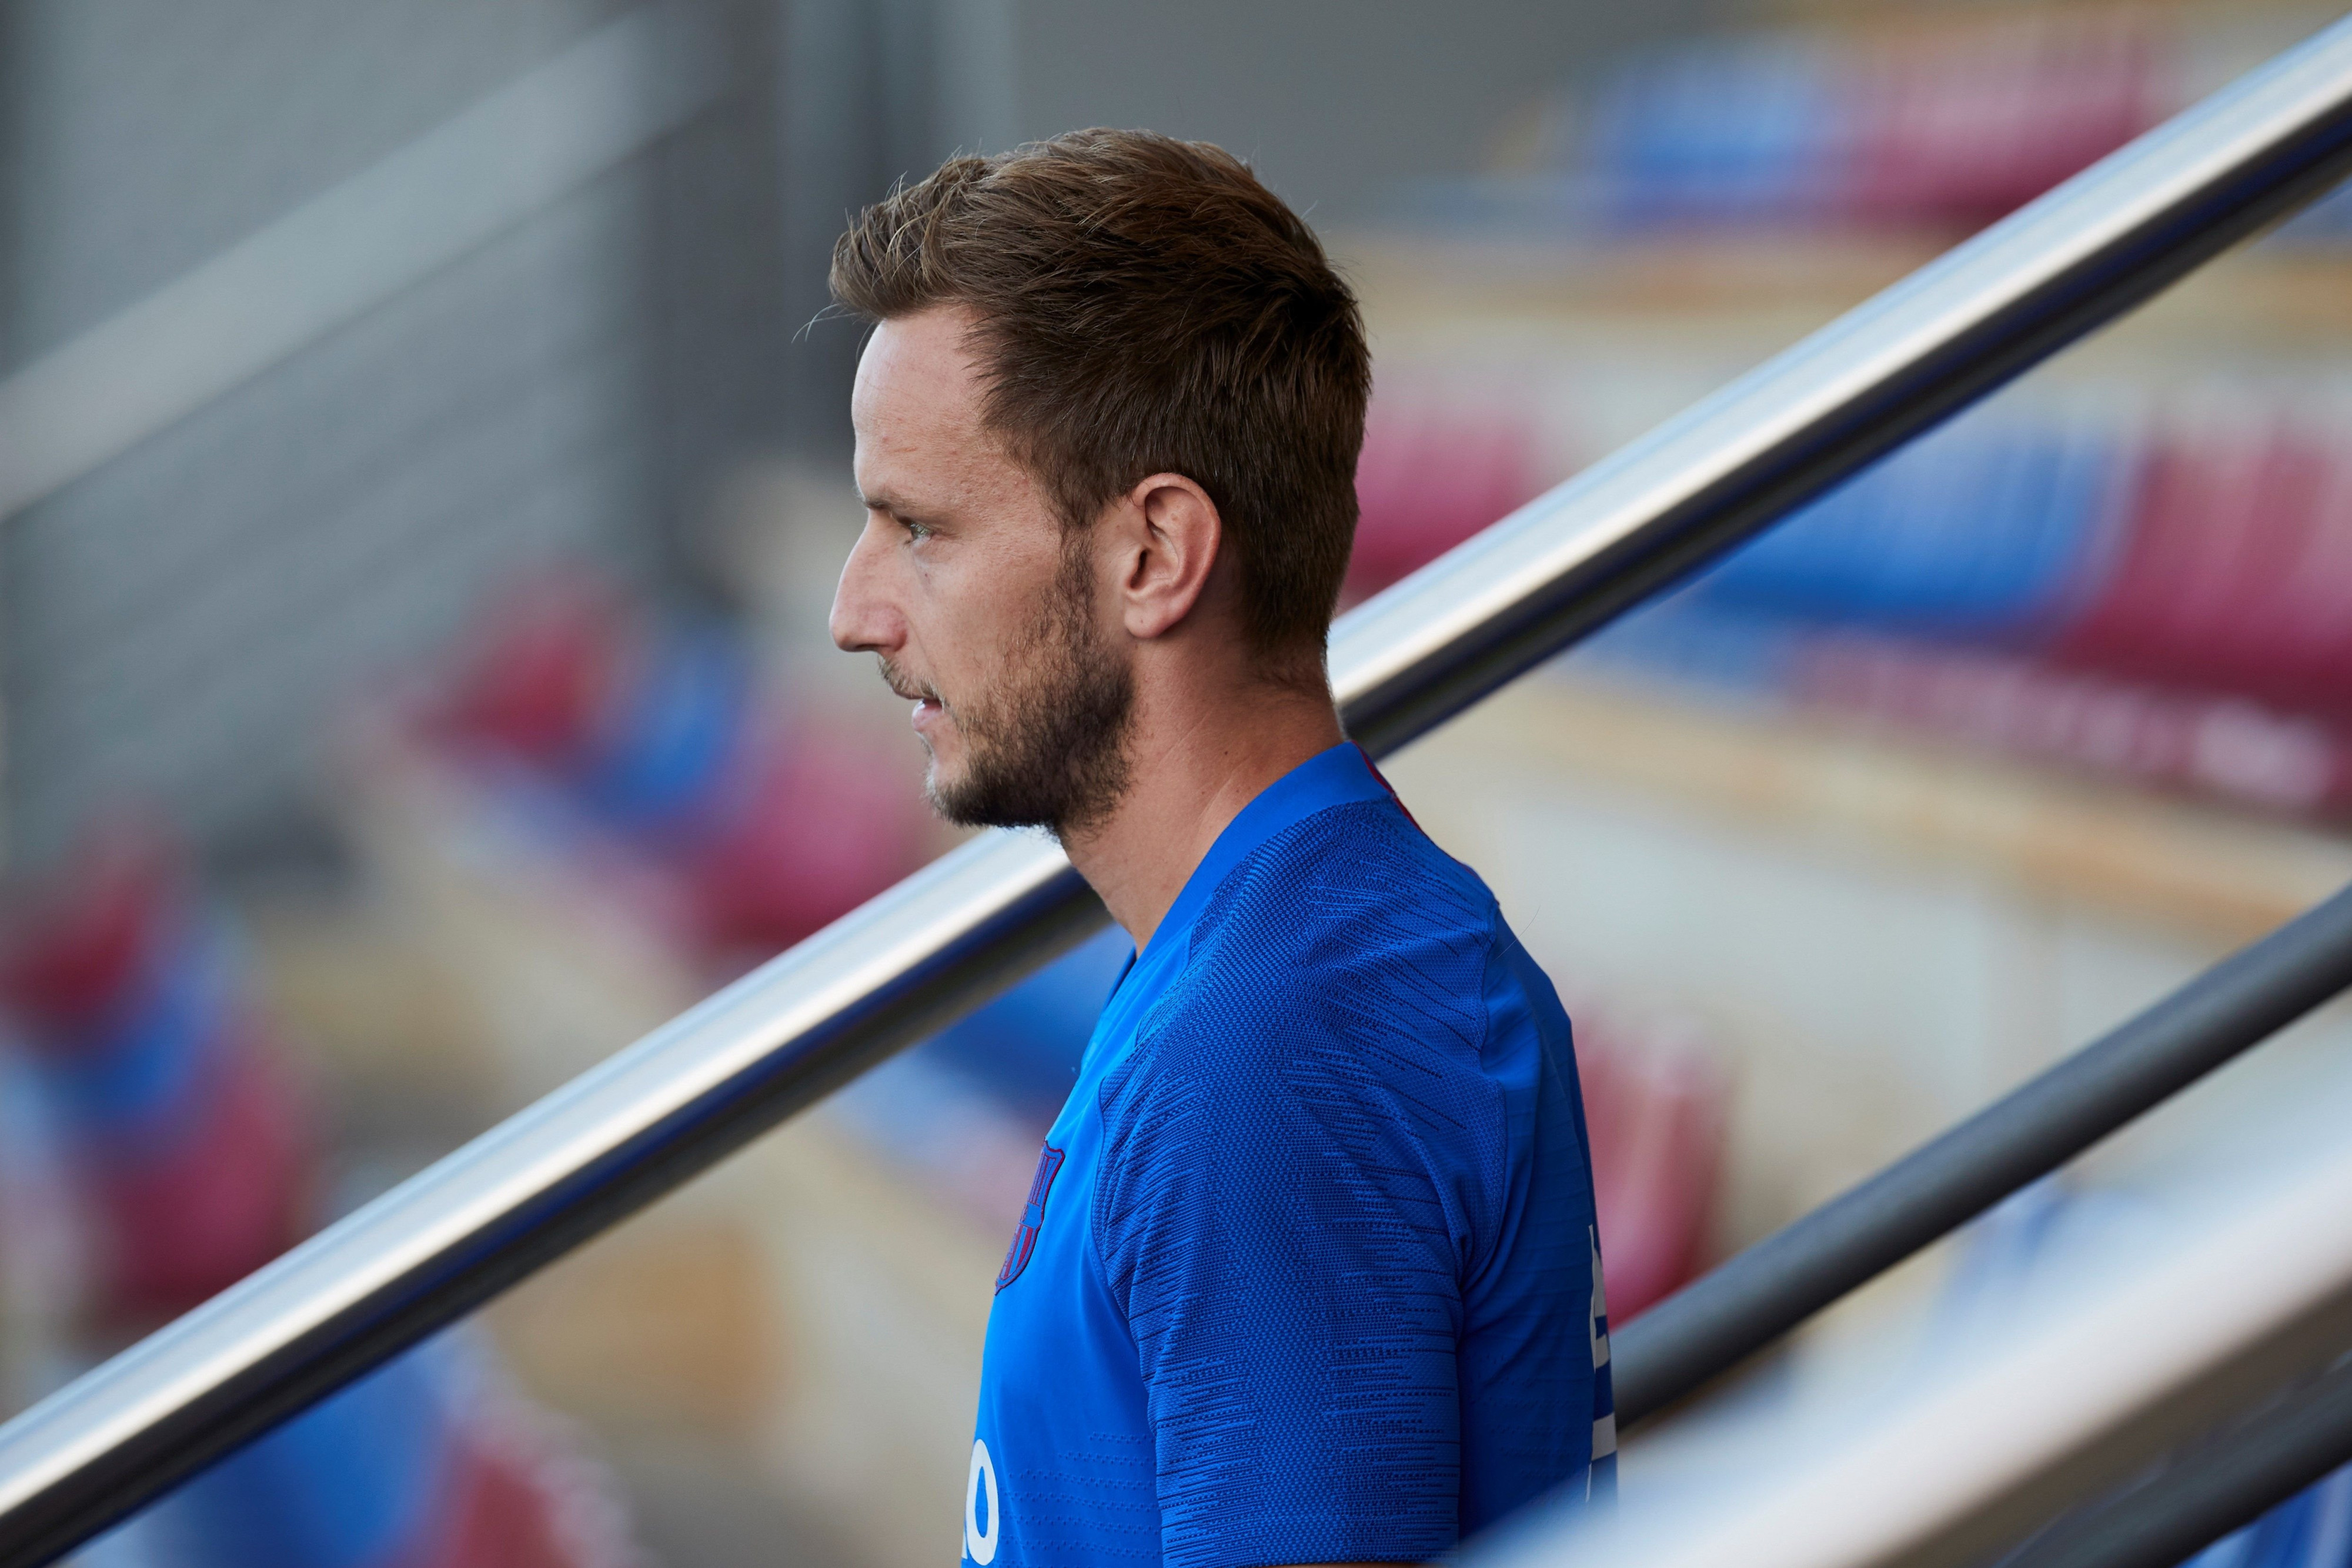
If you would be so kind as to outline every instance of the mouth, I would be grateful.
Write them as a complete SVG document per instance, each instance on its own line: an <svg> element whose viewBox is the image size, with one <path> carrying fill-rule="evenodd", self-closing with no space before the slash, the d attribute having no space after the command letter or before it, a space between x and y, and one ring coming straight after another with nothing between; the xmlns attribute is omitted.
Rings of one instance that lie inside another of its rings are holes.
<svg viewBox="0 0 2352 1568"><path fill-rule="evenodd" d="M925 731L928 724L945 712L944 705L935 690L927 685L910 682L894 671L886 668L883 673L884 680L893 693L912 705L910 722L919 734Z"/></svg>

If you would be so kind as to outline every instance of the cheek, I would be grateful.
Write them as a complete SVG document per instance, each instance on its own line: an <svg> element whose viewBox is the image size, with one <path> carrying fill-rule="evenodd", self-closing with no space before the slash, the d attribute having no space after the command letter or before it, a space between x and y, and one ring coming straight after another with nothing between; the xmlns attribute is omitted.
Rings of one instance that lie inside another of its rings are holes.
<svg viewBox="0 0 2352 1568"><path fill-rule="evenodd" d="M909 560L906 579L910 652L919 666L950 704L970 700L976 689L989 685L1004 651L994 622L993 598L984 574L967 571L959 561Z"/></svg>
<svg viewBox="0 0 2352 1568"><path fill-rule="evenodd" d="M1003 670L1006 660L1034 643L1042 610L1051 591L1051 574L1030 570L1034 563L1024 561L1012 566L999 560L981 570L963 570L963 564L933 567L919 587L934 630L933 654L992 681Z"/></svg>

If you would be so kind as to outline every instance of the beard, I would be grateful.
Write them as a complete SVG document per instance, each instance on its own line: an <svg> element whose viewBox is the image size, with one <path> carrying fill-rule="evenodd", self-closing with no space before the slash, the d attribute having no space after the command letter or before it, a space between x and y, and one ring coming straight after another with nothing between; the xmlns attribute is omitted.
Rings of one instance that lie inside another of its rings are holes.
<svg viewBox="0 0 2352 1568"><path fill-rule="evenodd" d="M1126 790L1129 776L1129 738L1135 695L1132 670L1099 636L1091 608L1090 555L1080 534L1065 548L1058 571L1029 638L1029 656L996 686L952 707L929 686L908 682L884 660L882 675L900 695L940 701L966 743L962 776L943 781L934 756L925 785L933 810L957 825L979 827L1043 827L1062 837L1106 820Z"/></svg>

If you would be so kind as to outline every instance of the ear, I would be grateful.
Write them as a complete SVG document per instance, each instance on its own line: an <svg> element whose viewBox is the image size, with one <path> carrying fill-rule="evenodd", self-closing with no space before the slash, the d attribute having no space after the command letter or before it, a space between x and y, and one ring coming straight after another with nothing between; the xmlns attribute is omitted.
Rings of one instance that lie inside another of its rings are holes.
<svg viewBox="0 0 2352 1568"><path fill-rule="evenodd" d="M1222 521L1215 504L1197 483L1179 474L1158 474L1142 480L1120 503L1118 593L1123 623L1129 634L1141 642L1160 638L1184 622L1196 607L1209 581L1222 546Z"/></svg>

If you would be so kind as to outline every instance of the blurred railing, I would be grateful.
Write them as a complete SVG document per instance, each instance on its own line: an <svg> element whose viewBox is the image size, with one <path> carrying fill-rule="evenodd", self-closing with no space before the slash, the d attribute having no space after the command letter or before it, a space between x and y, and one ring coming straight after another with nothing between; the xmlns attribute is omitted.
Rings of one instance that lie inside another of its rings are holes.
<svg viewBox="0 0 2352 1568"><path fill-rule="evenodd" d="M2352 1460L2352 1364L2340 1364L2193 1452L2188 1462L2171 1466L2051 1529L2007 1562L2007 1568L2175 1568L2206 1546L2248 1524Z"/></svg>
<svg viewBox="0 0 2352 1568"><path fill-rule="evenodd" d="M1101 923L1103 911L1048 841L998 832L973 842L677 1019L0 1428L0 1565L49 1562L241 1441L320 1397L682 1182L900 1047L1006 988ZM2320 193L2352 165L2352 22L2334 26L2043 197L1346 617L1334 630L1331 671L1349 731L1377 754L1395 749L2038 361L2130 308L2221 249ZM2081 1121L2079 1148L2121 1116ZM1635 1335L1623 1375L1641 1387ZM1973 1195L2000 1197L1972 1171Z"/></svg>
<svg viewBox="0 0 2352 1568"><path fill-rule="evenodd" d="M1616 1390L1620 1423L1630 1426L1680 1398L1820 1311L2352 986L2352 888L2348 888L2218 964L2084 1049L1851 1190L1729 1260L1616 1333Z"/></svg>
<svg viewBox="0 0 2352 1568"><path fill-rule="evenodd" d="M1636 1493L1615 1519L1544 1530L1529 1520L1520 1539L1475 1558L1486 1568L1603 1568L1630 1563L1660 1568L1961 1568L1996 1563L2045 1568L2167 1568L2352 1457L2343 1372L2329 1372L2352 1338L2352 1145L2339 1144L2223 1223L2177 1235L2122 1289L2091 1290L2053 1311L2021 1315L2003 1333L1899 1402L1843 1409L1840 1422L1813 1421L1786 1454L1759 1459L1711 1496L1648 1508ZM2011 1558L2008 1552L2065 1511L2141 1475L2147 1479L2126 1493L2064 1518Z"/></svg>

